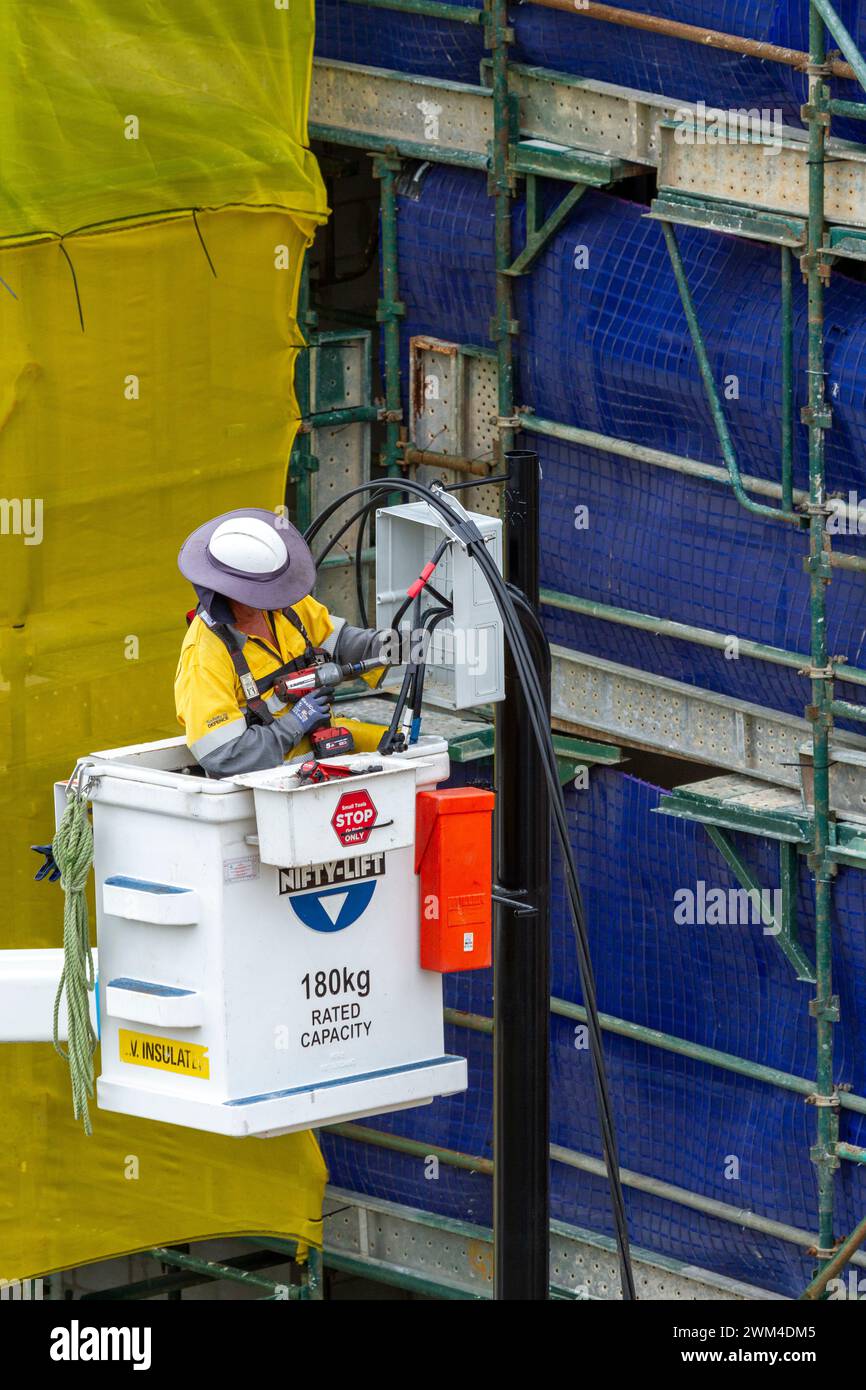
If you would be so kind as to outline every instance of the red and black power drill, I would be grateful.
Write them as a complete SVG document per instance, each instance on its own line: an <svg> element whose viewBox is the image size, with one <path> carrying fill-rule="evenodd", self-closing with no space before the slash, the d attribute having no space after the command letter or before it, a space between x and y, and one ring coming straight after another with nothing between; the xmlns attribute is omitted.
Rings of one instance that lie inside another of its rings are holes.
<svg viewBox="0 0 866 1390"><path fill-rule="evenodd" d="M352 663L342 664L330 661L308 668L277 681L274 688L278 696L287 702L297 700L317 689L334 690L340 683L357 678L372 670L381 668L384 664L380 656ZM345 755L355 751L353 735L345 726L328 725L315 730L310 737L315 759Z"/></svg>

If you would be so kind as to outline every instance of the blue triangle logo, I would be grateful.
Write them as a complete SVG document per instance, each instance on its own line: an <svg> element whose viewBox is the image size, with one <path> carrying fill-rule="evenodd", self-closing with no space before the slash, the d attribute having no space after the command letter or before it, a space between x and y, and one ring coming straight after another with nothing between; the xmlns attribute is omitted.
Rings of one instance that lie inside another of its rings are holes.
<svg viewBox="0 0 866 1390"><path fill-rule="evenodd" d="M371 902L376 886L376 880L346 885L297 896L293 895L290 901L295 914L306 927L319 932L334 932L343 930L352 925L362 916Z"/></svg>

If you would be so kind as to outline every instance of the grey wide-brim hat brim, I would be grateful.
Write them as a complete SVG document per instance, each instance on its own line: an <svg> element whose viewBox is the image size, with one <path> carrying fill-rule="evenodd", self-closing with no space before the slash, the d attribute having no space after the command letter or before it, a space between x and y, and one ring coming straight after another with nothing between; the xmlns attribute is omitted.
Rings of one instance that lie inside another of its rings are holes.
<svg viewBox="0 0 866 1390"><path fill-rule="evenodd" d="M222 514L199 527L185 540L177 560L181 572L195 587L213 591L250 607L263 610L277 610L293 605L311 593L315 583L316 569L311 552L300 532L285 519L265 509L243 508ZM233 517L257 518L269 524L282 539L288 552L288 565L279 575L242 575L223 566L209 554L208 545L214 532L221 523Z"/></svg>

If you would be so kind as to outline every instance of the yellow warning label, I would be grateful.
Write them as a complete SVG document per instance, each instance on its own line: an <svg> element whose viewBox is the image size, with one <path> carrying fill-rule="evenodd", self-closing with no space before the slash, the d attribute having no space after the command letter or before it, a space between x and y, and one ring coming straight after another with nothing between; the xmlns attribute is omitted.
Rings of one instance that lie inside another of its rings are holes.
<svg viewBox="0 0 866 1390"><path fill-rule="evenodd" d="M209 1063L206 1046L180 1042L176 1040L119 1029L119 1054L121 1061L131 1064L160 1069L204 1079L209 1079Z"/></svg>

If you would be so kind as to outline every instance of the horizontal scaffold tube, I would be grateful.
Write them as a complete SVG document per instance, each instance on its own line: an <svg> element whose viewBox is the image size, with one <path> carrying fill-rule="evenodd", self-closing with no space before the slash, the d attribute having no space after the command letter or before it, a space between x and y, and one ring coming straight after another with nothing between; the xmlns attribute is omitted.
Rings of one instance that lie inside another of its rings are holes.
<svg viewBox="0 0 866 1390"><path fill-rule="evenodd" d="M840 1273L848 1263L863 1263L863 1256L857 1253L866 1238L866 1218L864 1218L848 1239L840 1246L838 1251L813 1280L801 1296L801 1300L814 1300L822 1298L830 1281Z"/></svg>
<svg viewBox="0 0 866 1390"><path fill-rule="evenodd" d="M777 63L806 73L809 65L809 53L766 41L751 39L687 23L588 0L581 0L577 6L574 0L531 0L540 7L559 10L576 16L610 23L619 26L674 38L708 47ZM854 70L848 63L832 59L829 65L833 77L855 78Z"/></svg>
<svg viewBox="0 0 866 1390"><path fill-rule="evenodd" d="M349 3L399 11L473 25L483 23L485 16L483 9L449 3L445 0L349 0Z"/></svg>
<svg viewBox="0 0 866 1390"><path fill-rule="evenodd" d="M730 488L730 473L726 468L582 428L546 419L529 412L521 414L521 429L612 455L630 459ZM783 498L783 486L772 481L745 474L740 477L744 488L757 495L775 499ZM866 570L866 557L831 551L829 560L834 567L855 570ZM855 527L862 522L862 511L846 502L838 507L838 514ZM808 491L794 488L792 495L794 503L799 506L807 506L809 499Z"/></svg>
<svg viewBox="0 0 866 1390"><path fill-rule="evenodd" d="M621 1036L777 1087L809 1097L816 1091L814 1081L638 1024L602 1013L599 1017L603 1031ZM445 1015L446 1022L480 1033L492 1034L493 1022L489 1017L446 1008ZM551 1012L555 1015L582 1022L587 1021L583 1006L553 997L550 1002ZM841 1107L866 1115L866 1098L849 1092L839 1092Z"/></svg>
<svg viewBox="0 0 866 1390"><path fill-rule="evenodd" d="M773 62L804 72L808 71L809 55L803 51L765 41L752 39L687 23L588 0L531 0L540 7L554 9L574 16L598 20L622 27L639 30L745 56ZM354 4L424 15L466 24L484 23L484 10L440 0L349 0ZM849 63L832 58L827 65L832 76L856 80L856 73Z"/></svg>
<svg viewBox="0 0 866 1390"><path fill-rule="evenodd" d="M670 637L725 651L733 634L724 635L711 630L605 604L597 601L543 589L541 593L541 600L544 605L578 613L604 621L648 631L657 636ZM802 671L811 665L809 655L790 652L745 638L737 637L740 655ZM866 686L866 671L840 663L835 668L836 677L840 680Z"/></svg>

